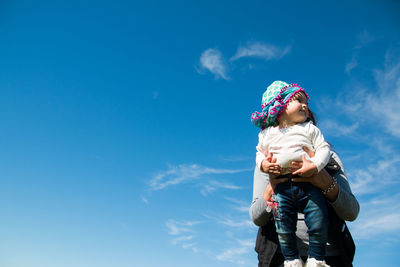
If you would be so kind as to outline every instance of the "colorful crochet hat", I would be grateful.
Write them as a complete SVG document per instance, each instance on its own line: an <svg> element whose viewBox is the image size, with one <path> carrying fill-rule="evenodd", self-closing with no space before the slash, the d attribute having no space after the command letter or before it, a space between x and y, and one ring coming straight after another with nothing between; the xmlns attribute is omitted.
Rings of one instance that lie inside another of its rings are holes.
<svg viewBox="0 0 400 267"><path fill-rule="evenodd" d="M261 102L262 112L260 113L256 111L251 116L251 120L254 125L263 129L270 126L273 126L276 120L286 107L287 104L294 95L299 92L303 92L309 100L308 96L303 88L296 84L288 84L282 81L274 81L267 89L264 93Z"/></svg>

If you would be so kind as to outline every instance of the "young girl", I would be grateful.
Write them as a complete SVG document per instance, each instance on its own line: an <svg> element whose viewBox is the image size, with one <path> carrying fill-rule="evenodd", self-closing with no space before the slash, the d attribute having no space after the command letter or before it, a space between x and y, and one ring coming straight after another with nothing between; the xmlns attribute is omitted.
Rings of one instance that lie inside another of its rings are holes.
<svg viewBox="0 0 400 267"><path fill-rule="evenodd" d="M262 98L262 113L254 112L251 117L253 124L263 129L259 135L259 143L257 147L256 163L261 170L272 176L284 177L303 176L310 176L320 171L328 162L331 156L329 145L324 139L320 131L311 121L313 117L307 103L308 96L303 88L295 84L289 84L279 81L275 81L267 89ZM324 261L328 230L328 219L326 203L324 196L328 192L323 192L309 183L294 183L289 178L288 182L278 184L275 188L267 187L265 199L269 199L273 192L273 200L277 205L273 213L282 253L285 259L284 266L303 266L303 262L299 257L296 242L296 235L297 211L305 214L305 222L308 228L310 244L306 266L328 266ZM292 162L301 161L304 157L302 168L293 170ZM314 152L314 157L310 158L304 151L304 147ZM273 163L265 155L272 155L277 161Z"/></svg>

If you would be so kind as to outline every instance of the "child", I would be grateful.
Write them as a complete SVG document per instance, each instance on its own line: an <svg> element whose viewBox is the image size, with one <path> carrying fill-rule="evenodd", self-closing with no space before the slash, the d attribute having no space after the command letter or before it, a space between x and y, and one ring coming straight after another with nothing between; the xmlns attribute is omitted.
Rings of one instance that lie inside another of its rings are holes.
<svg viewBox="0 0 400 267"><path fill-rule="evenodd" d="M324 139L320 131L310 120L312 114L307 105L308 96L303 88L295 84L289 84L279 81L275 81L267 89L262 98L262 113L254 112L251 117L253 124L261 128L257 150L256 162L258 167L272 176L285 177L291 177L295 175L310 176L320 171L328 162L331 156L329 145ZM297 211L304 213L309 235L309 257L305 266L327 266L324 260L328 228L327 209L323 192L309 183L294 183L289 180L288 182L277 184L275 188L268 186L266 193L267 200L274 191L273 198L277 205L276 209L273 213L282 253L285 259L284 266L304 266L299 256L296 241L296 235ZM303 166L292 173L292 162L303 160ZM316 153L311 159L304 151L303 146ZM266 153L272 153L277 162L271 163L270 158L266 158Z"/></svg>

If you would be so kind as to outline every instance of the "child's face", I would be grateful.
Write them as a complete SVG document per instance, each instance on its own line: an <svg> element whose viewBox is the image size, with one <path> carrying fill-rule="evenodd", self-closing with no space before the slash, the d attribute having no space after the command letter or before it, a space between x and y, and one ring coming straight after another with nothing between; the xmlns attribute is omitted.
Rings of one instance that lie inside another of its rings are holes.
<svg viewBox="0 0 400 267"><path fill-rule="evenodd" d="M285 119L289 122L294 124L301 123L305 122L309 116L308 111L308 107L307 100L306 96L302 93L299 93L299 94L295 96L290 100L285 109L282 115L284 115Z"/></svg>

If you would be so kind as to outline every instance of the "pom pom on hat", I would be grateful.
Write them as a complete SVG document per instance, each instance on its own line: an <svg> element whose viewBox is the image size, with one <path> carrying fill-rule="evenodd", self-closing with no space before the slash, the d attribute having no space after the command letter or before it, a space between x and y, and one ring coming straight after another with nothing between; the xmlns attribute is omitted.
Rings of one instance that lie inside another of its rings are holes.
<svg viewBox="0 0 400 267"><path fill-rule="evenodd" d="M251 120L254 125L263 129L270 126L274 125L275 121L284 110L287 104L294 95L299 92L303 92L309 100L308 96L303 88L296 84L288 84L282 81L274 81L267 89L263 94L261 103L262 111L261 113L256 111L251 115Z"/></svg>

